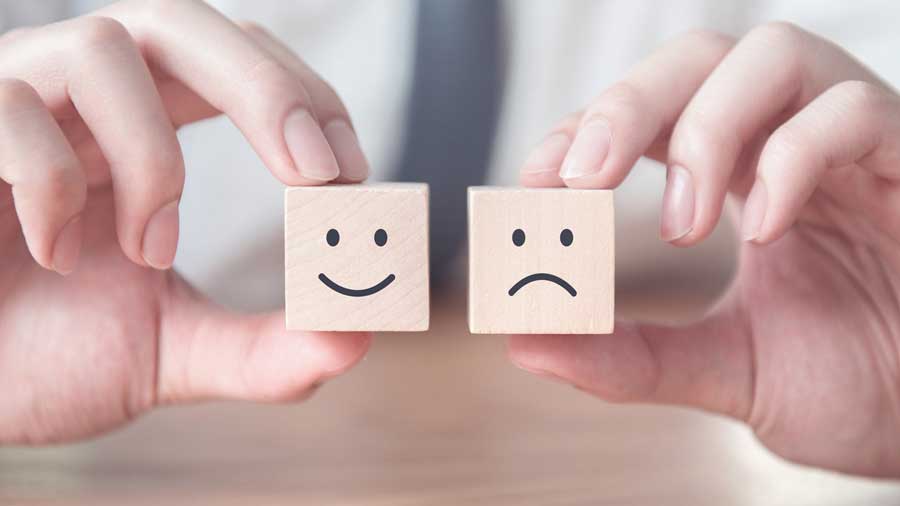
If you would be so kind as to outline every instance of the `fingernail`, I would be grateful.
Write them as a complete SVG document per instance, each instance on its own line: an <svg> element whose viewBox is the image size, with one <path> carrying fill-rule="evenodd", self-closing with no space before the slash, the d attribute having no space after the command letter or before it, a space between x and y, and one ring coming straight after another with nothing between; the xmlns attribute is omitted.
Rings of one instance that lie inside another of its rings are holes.
<svg viewBox="0 0 900 506"><path fill-rule="evenodd" d="M560 175L563 179L572 179L587 176L599 172L609 150L611 139L611 134L608 124L602 120L595 120L582 126L579 130L571 146L563 164Z"/></svg>
<svg viewBox="0 0 900 506"><path fill-rule="evenodd" d="M71 273L77 264L79 258L83 235L83 226L80 214L73 218L65 225L55 241L52 259L52 268L59 273L63 275L67 275Z"/></svg>
<svg viewBox="0 0 900 506"><path fill-rule="evenodd" d="M759 237L760 231L766 213L767 201L767 190L765 185L762 180L757 180L753 186L745 202L742 220L741 237L744 241L752 241Z"/></svg>
<svg viewBox="0 0 900 506"><path fill-rule="evenodd" d="M328 123L323 130L325 137L330 145L338 164L341 174L348 179L355 181L363 181L369 174L369 164L361 149L357 136L348 123L342 119L337 119Z"/></svg>
<svg viewBox="0 0 900 506"><path fill-rule="evenodd" d="M159 209L149 220L144 233L142 249L143 259L152 267L158 269L166 269L172 266L176 252L179 230L179 224L178 201L174 201Z"/></svg>
<svg viewBox="0 0 900 506"><path fill-rule="evenodd" d="M688 234L693 229L694 209L694 188L690 173L681 166L671 166L667 172L667 182L662 205L661 228L660 234L662 239L669 242L676 240Z"/></svg>
<svg viewBox="0 0 900 506"><path fill-rule="evenodd" d="M557 133L548 137L536 147L532 151L527 158L521 170L521 174L532 174L550 172L559 172L562 161L565 157L572 143L570 138L567 134L561 133Z"/></svg>
<svg viewBox="0 0 900 506"><path fill-rule="evenodd" d="M290 154L296 167L300 174L309 179L324 181L330 181L338 176L339 172L338 164L325 136L314 117L305 109L297 109L289 114L285 120L284 129L285 140Z"/></svg>

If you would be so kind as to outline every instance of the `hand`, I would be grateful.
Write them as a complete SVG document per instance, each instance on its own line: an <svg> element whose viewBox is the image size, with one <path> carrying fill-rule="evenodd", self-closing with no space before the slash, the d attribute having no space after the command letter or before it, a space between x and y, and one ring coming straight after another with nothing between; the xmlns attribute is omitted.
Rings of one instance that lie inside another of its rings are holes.
<svg viewBox="0 0 900 506"><path fill-rule="evenodd" d="M367 176L367 166L344 107L332 89L290 51L256 25L237 26L198 0L122 2L89 16L6 34L0 41L0 234L0 442L34 444L86 437L116 426L157 405L220 397L272 401L304 398L320 382L351 367L367 351L369 335L285 332L283 314L237 315L215 306L171 270L178 236L178 206L184 179L183 160L174 130L181 125L222 113L235 122L275 176L287 185L322 184L330 180L359 181Z"/></svg>
<svg viewBox="0 0 900 506"><path fill-rule="evenodd" d="M844 471L877 476L900 476L900 221L900 96L836 45L788 24L776 23L758 27L738 42L716 33L693 32L661 48L583 110L566 119L524 165L521 179L526 186L617 187L641 155L668 164L667 185L662 205L661 238L678 246L692 246L708 236L718 221L727 193L742 204L740 261L734 284L702 321L679 327L620 322L612 336L513 336L509 343L510 358L523 368L560 378L607 400L687 404L748 422L764 445L792 461Z"/></svg>

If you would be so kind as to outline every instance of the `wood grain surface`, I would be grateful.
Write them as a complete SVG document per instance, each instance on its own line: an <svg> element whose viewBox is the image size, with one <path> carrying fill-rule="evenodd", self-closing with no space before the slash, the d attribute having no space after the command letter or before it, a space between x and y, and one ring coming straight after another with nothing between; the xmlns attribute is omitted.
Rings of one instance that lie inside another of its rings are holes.
<svg viewBox="0 0 900 506"><path fill-rule="evenodd" d="M466 330L465 297L460 294L436 301L431 330L424 334L378 334L369 357L347 375L329 382L309 402L287 406L218 403L158 410L122 430L93 441L46 449L0 449L0 504L305 505L717 505L900 505L900 484L853 478L791 465L763 450L746 428L729 420L675 407L608 405L570 387L532 376L509 365L501 336L470 335ZM654 286L641 292L619 295L618 313L669 320L688 317L699 312L709 297L678 293L664 294Z"/></svg>
<svg viewBox="0 0 900 506"><path fill-rule="evenodd" d="M316 187L293 187L285 190L285 291L287 328L299 330L334 330L425 331L429 324L428 185L412 183L380 183L376 184L332 185Z"/></svg>
<svg viewBox="0 0 900 506"><path fill-rule="evenodd" d="M506 333L595 334L611 332L614 324L614 295L615 247L613 194L611 190L542 189L509 187L471 187L468 192L469 232L469 326L470 332L493 334Z"/></svg>

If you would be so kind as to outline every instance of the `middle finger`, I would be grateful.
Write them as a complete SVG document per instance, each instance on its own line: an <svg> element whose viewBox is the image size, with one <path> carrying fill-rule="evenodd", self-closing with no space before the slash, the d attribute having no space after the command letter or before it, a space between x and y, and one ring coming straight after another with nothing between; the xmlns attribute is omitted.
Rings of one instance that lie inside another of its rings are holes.
<svg viewBox="0 0 900 506"><path fill-rule="evenodd" d="M682 198L665 199L662 212L663 237L678 245L693 244L707 236L717 224L737 162L746 150L758 145L756 138L780 122L781 118L800 108L835 83L852 79L870 81L877 80L870 72L839 48L792 25L781 23L772 23L755 29L742 39L713 72L689 103L674 129L669 146L669 190L679 187Z"/></svg>

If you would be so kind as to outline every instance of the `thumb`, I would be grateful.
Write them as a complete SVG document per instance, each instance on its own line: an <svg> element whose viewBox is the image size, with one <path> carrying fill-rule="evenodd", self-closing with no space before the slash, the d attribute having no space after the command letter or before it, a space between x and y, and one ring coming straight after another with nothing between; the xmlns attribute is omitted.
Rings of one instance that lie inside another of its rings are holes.
<svg viewBox="0 0 900 506"><path fill-rule="evenodd" d="M259 314L245 314L224 310L195 293L182 281L169 302L161 307L157 375L157 399L159 403L174 403L213 399L235 399L257 401L286 401L303 399L311 395L321 382L346 371L360 360L368 349L371 337L368 333L302 332L285 330L284 311Z"/></svg>
<svg viewBox="0 0 900 506"><path fill-rule="evenodd" d="M750 333L734 311L720 310L697 322L682 326L665 326L628 322L617 322L615 333L607 335L517 335L509 337L508 355L514 364L533 373L561 380L606 400L617 402L642 402L687 405L747 421L753 404L754 362Z"/></svg>

